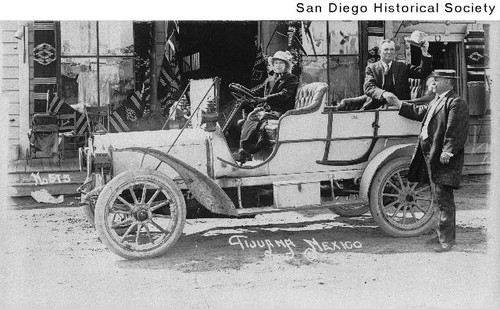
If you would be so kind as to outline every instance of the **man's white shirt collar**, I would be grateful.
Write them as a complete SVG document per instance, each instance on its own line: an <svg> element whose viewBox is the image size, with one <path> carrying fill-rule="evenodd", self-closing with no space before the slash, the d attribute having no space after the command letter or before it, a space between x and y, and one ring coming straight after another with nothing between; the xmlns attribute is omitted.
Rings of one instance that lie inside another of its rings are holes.
<svg viewBox="0 0 500 309"><path fill-rule="evenodd" d="M386 72L391 68L392 64L393 61L392 61L388 63L383 62L385 61L381 61L385 71Z"/></svg>
<svg viewBox="0 0 500 309"><path fill-rule="evenodd" d="M447 95L451 90L451 89L447 91L446 91L439 95L439 98L441 98Z"/></svg>

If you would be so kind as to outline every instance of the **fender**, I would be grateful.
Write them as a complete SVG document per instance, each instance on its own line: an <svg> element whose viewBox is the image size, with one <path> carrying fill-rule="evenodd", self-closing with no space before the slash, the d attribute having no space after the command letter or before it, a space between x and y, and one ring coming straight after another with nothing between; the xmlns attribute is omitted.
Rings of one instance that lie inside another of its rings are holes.
<svg viewBox="0 0 500 309"><path fill-rule="evenodd" d="M369 200L369 191L373 178L380 167L386 162L391 159L395 157L404 156L411 156L413 152L415 144L400 144L398 145L390 146L379 153L371 160L363 172L360 184L359 195L360 199Z"/></svg>
<svg viewBox="0 0 500 309"><path fill-rule="evenodd" d="M234 216L238 216L236 209L234 204L224 191L207 176L201 173L192 167L174 157L156 149L137 147L131 147L112 151L131 151L140 152L156 158L162 162L168 165L179 174L190 191L197 200L206 208L212 212L219 214Z"/></svg>

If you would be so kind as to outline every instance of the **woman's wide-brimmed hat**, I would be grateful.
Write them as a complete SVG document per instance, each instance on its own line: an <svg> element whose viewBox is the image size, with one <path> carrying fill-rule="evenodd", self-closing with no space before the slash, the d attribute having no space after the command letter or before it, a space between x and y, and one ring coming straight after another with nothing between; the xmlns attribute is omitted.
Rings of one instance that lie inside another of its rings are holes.
<svg viewBox="0 0 500 309"><path fill-rule="evenodd" d="M434 70L428 77L441 78L458 79L459 77L458 75L457 77L456 71L451 69L436 69L438 70Z"/></svg>
<svg viewBox="0 0 500 309"><path fill-rule="evenodd" d="M292 54L288 51L277 51L273 56L268 58L268 62L270 66L274 66L273 65L274 60L281 60L287 63L287 69L290 73L291 71L293 66L292 59L293 58Z"/></svg>

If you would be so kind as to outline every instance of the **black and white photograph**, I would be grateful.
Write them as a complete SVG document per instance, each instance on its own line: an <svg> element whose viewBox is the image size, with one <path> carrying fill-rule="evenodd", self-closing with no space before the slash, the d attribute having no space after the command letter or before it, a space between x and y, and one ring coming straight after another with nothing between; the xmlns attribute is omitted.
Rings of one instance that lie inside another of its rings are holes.
<svg viewBox="0 0 500 309"><path fill-rule="evenodd" d="M118 17L39 18L34 11L29 18L0 19L1 47L0 63L3 184L0 243L0 308L497 308L499 303L498 196L495 190L499 111L495 98L500 96L500 68L495 62L499 55L500 21L490 20L492 16L500 17L493 2L453 4L426 1L405 5L391 2L350 4L321 2L280 1L268 8L259 0L260 10L243 19L202 12L202 18L183 12L178 19L173 12L151 14L151 18ZM259 11L278 8L275 17L259 19ZM221 9L217 0L210 10ZM168 12L168 2L160 8Z"/></svg>

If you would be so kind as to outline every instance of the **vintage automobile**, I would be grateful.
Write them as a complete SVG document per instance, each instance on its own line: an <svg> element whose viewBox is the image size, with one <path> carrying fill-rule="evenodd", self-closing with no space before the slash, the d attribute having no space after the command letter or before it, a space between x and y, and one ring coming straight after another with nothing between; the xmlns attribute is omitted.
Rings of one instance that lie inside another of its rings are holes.
<svg viewBox="0 0 500 309"><path fill-rule="evenodd" d="M235 161L226 141L222 127L218 123L219 79L190 81L191 125L180 129L103 134L93 136L85 150L87 179L79 189L82 194L82 202L90 220L94 221L99 237L110 250L126 259L152 258L164 254L181 236L186 219L186 204L197 202L214 214L237 217L266 213L321 208L328 208L342 216L359 216L369 211L383 232L395 237L409 237L423 234L436 223L437 212L434 208L432 189L427 185L409 182L406 177L420 123L403 118L393 109L338 112L326 102L327 84L317 82L303 85L297 93L295 109L287 112L267 128L272 137L268 148L256 154L252 160L242 165ZM238 93L234 93L240 100L245 97Z"/></svg>

